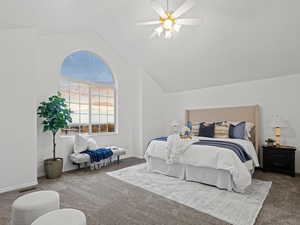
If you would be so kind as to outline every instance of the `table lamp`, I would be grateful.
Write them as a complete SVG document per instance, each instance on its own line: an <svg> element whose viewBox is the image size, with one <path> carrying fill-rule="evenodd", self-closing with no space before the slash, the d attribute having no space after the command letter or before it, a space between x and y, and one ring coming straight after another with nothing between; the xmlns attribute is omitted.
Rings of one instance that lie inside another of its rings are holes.
<svg viewBox="0 0 300 225"><path fill-rule="evenodd" d="M283 120L282 119L279 115L275 115L272 120L270 124L271 127L275 129L275 143L276 145L280 145L281 128L287 127L287 125L285 121Z"/></svg>

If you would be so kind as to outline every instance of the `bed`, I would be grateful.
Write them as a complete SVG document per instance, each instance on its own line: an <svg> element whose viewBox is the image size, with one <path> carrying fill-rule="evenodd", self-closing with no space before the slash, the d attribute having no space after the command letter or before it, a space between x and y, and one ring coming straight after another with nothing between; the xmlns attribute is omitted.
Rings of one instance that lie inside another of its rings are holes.
<svg viewBox="0 0 300 225"><path fill-rule="evenodd" d="M232 152L218 147L208 146L203 146L191 145L187 151L181 156L179 161L171 164L166 162L166 148L167 142L158 140L151 141L147 149L145 156L147 163L148 170L154 172L191 181L203 183L231 191L242 192L251 184L253 171L259 166L258 158L260 145L259 134L259 105L252 106L227 107L219 108L191 109L185 111L185 120L193 123L200 121L214 122L217 121L245 121L253 123L254 127L251 131L251 137L249 140L229 139L219 140L222 141L236 143L243 146L247 153L251 156L251 160L243 162ZM197 137L200 141L209 139L211 138Z"/></svg>

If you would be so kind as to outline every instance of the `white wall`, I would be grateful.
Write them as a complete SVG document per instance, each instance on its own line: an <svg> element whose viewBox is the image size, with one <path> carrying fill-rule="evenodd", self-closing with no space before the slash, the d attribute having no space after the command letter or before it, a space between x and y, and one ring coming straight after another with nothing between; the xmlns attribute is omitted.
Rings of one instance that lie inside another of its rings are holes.
<svg viewBox="0 0 300 225"><path fill-rule="evenodd" d="M164 136L165 134L165 125L164 121L165 121L164 115L165 109L165 103L166 105L164 93L158 84L154 81L152 79L149 75L142 71L141 70L142 84L141 82L142 94L142 135L143 149L142 154L144 153L150 140L157 137Z"/></svg>
<svg viewBox="0 0 300 225"><path fill-rule="evenodd" d="M35 64L36 54L35 49L36 35L34 30L30 29L12 29L10 30L0 30L0 82L1 86L0 90L1 112L0 111L1 125L0 133L1 139L0 146L1 150L0 165L0 193L3 192L37 184L36 159L36 127L35 104L35 89L36 85L35 68Z"/></svg>
<svg viewBox="0 0 300 225"><path fill-rule="evenodd" d="M95 136L96 141L101 144L112 145L118 145L128 149L129 151L127 156L139 155L141 144L138 139L141 139L140 123L141 121L140 88L140 78L138 70L126 62L126 60L115 54L114 50L110 48L107 44L94 33L70 33L66 34L57 34L41 36L38 43L38 72L37 103L42 101L59 90L60 68L64 58L72 52L78 50L87 50L95 53L102 57L111 69L118 83L118 134L112 135L103 135ZM44 175L43 168L43 160L51 156L52 148L51 141L51 137L49 133L43 133L40 124L38 124L38 176ZM75 168L71 163L68 158L72 151L73 137L58 137L57 144L57 156L64 157L64 171Z"/></svg>
<svg viewBox="0 0 300 225"><path fill-rule="evenodd" d="M273 131L268 125L273 115L276 114L281 115L283 119L287 120L289 127L282 130L282 140L283 144L296 146L299 150L296 154L296 171L300 173L300 115L300 107L298 99L300 95L300 90L299 86L300 82L300 75L295 75L278 78L240 83L197 90L166 95L166 103L168 104L166 110L166 128L169 127L170 121L177 119L184 125L184 109L207 107L224 106L231 106L252 105L259 104L261 108L262 141L269 137L273 137Z"/></svg>
<svg viewBox="0 0 300 225"><path fill-rule="evenodd" d="M163 104L163 91L145 72L128 63L126 59L121 57L95 33L70 33L41 35L37 34L34 39L28 33L4 30L1 36L5 44L1 53L2 61L9 62L8 67L1 67L2 88L2 102L5 102L6 93L14 86L14 90L7 103L13 111L3 112L3 117L8 123L2 123L5 128L3 136L7 142L2 142L2 148L10 150L6 155L10 160L2 160L0 165L1 173L0 191L10 190L35 184L37 175L44 176L43 160L52 156L52 142L50 133L43 133L40 119L36 117L36 109L39 103L59 91L60 67L65 57L76 50L86 50L96 53L104 59L111 69L117 82L117 106L118 133L110 135L99 135L94 137L99 144L121 146L128 149L127 157L133 156L142 157L148 141L164 132ZM63 137L57 136L57 156L64 158L64 172L76 168L71 164L69 157L73 147L73 137ZM2 171L11 171L15 176L8 176L7 181L2 178L6 174ZM27 131L16 135L20 130L22 126ZM11 39L12 46L7 44L7 39ZM19 104L13 104L16 98ZM13 120L17 125L11 126ZM8 76L2 74L13 74ZM14 136L9 135L14 132ZM25 150L23 146L28 146Z"/></svg>
<svg viewBox="0 0 300 225"><path fill-rule="evenodd" d="M52 34L40 36L34 36L34 31L22 30L6 30L1 32L1 38L2 48L1 57L5 63L0 67L2 83L1 95L2 101L7 103L10 108L15 110L2 112L1 118L10 123L3 123L2 136L6 137L2 143L2 149L15 149L7 153L10 161L2 160L0 166L1 181L0 189L6 190L15 188L36 182L36 160L38 165L38 176L43 175L43 160L51 156L52 147L50 134L41 132L41 125L36 123L35 111L38 103L59 91L60 67L64 57L77 50L89 50L101 56L110 67L118 83L118 134L105 136L101 135L95 137L98 143L118 145L129 149L128 156L142 157L149 141L154 138L168 134L171 121L175 119L184 123L184 109L193 108L221 106L250 105L257 104L261 105L262 140L274 134L268 124L273 114L278 114L288 121L289 125L288 129L283 130L283 143L299 147L300 139L297 135L300 131L299 106L296 99L300 92L298 86L300 82L300 75L255 81L171 94L165 94L157 83L150 78L147 73L130 64L94 33L78 33ZM65 159L64 167L65 171L75 168L68 159L69 155L72 151L73 137L58 137L57 154ZM13 140L9 134L21 132L19 127L21 123L26 131L19 135L15 135ZM19 171L14 177L10 176L4 179L5 175L4 171ZM5 93L13 86L15 90L7 101ZM300 154L296 153L297 162L296 169L300 173ZM27 166L24 170L18 162L19 156ZM14 105L14 99L19 101L20 105ZM37 61L35 65L35 50L37 50ZM19 125L11 127L11 121ZM21 107L22 112L21 117L19 111ZM37 154L35 143L37 139ZM1 74L15 74L10 76ZM22 146L29 146L24 150ZM35 139L36 128L38 133ZM25 121L22 116L27 117ZM30 143L23 143L29 140Z"/></svg>
<svg viewBox="0 0 300 225"><path fill-rule="evenodd" d="M22 108L22 111L28 111L32 120L26 120L27 124L21 127L28 127L33 126L34 130L21 135L17 138L26 138L37 133L37 137L34 138L36 145L29 148L30 153L26 151L27 157L37 163L31 162L27 169L33 169L35 175L30 177L36 179L36 166L38 171L38 176L44 176L43 160L51 157L52 151L51 133L43 133L40 123L40 119L36 119L36 109L39 103L59 91L60 71L61 65L65 57L74 51L79 50L87 50L96 53L104 59L111 69L117 82L118 93L117 102L117 115L118 133L110 135L102 135L94 136L99 144L110 145L116 145L124 147L128 149L127 157L133 156L142 157L145 149L146 143L151 139L164 130L164 121L162 117L163 93L159 86L142 71L131 65L124 59L115 53L115 51L94 33L71 33L59 34L37 35L35 42L26 39L26 33L22 34L20 32L19 36L23 42L18 43L16 46L22 54L19 55L21 60L33 70L36 69L36 76L32 77L35 73L31 72L23 72L23 67L16 67L17 61L12 61L10 65L10 69L15 68L14 73L22 75L19 83L15 82L16 77L11 76L12 80L8 80L6 76L2 76L3 83L30 84L22 87L16 86L15 95L22 95L25 86L27 93L35 97L33 104L28 104L28 101L21 101L27 106ZM69 160L69 156L72 151L73 143L73 137L63 137L57 136L57 156L64 158L64 171L70 170L75 168ZM13 160L5 164L1 163L1 171L8 171L13 164ZM16 181L25 185L26 175L21 179L16 178ZM14 151L8 156L12 159L16 158L19 154ZM8 188L14 189L15 184L11 182L6 184ZM16 120L12 116L10 111L6 121ZM35 63L35 57L31 54L34 50L37 54L37 60ZM4 58L6 53L2 51ZM9 38L10 33L6 31L8 36ZM37 78L35 83L32 79ZM5 85L5 87L10 87L10 85ZM7 46L8 50L11 46Z"/></svg>

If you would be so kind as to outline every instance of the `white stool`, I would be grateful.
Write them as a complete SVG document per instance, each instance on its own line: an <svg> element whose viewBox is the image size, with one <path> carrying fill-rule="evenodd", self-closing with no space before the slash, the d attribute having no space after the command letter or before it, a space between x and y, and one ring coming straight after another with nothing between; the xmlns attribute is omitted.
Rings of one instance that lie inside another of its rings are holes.
<svg viewBox="0 0 300 225"><path fill-rule="evenodd" d="M56 210L60 208L59 198L59 194L54 191L39 191L30 193L20 197L13 202L12 208L11 221L11 225L30 225L36 219L42 215L51 211Z"/></svg>
<svg viewBox="0 0 300 225"><path fill-rule="evenodd" d="M48 213L40 217L34 221L31 225L86 225L86 218L85 214L81 211L76 209L60 209Z"/></svg>

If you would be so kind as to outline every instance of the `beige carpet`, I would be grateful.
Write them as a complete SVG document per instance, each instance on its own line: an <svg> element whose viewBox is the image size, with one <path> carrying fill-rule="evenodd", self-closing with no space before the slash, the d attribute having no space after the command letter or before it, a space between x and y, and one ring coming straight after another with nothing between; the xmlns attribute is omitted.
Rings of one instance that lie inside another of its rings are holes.
<svg viewBox="0 0 300 225"><path fill-rule="evenodd" d="M141 164L116 171L107 173L109 175L152 192L190 207L202 212L210 215L234 225L253 225L266 197L270 190L272 182L262 181L254 179L252 185L248 187L244 193L240 193L230 192L206 185L193 182L187 182L183 180L154 173L150 173L146 171L146 164Z"/></svg>
<svg viewBox="0 0 300 225"><path fill-rule="evenodd" d="M60 178L55 180L39 179L40 186L36 190L53 190L58 191L61 197L62 207L72 207L82 210L87 216L88 225L195 225L226 225L230 224L220 220L179 203L165 198L141 188L127 183L105 174L107 172L112 171L127 167L144 162L144 160L135 158L129 158L121 160L120 164L114 164L107 168L103 168L99 170L91 171L89 169L70 172L65 174ZM300 225L300 175L294 178L286 175L275 173L265 173L259 170L255 172L255 178L266 181L272 181L272 188L266 199L257 219L255 225ZM0 195L0 225L8 225L9 218L12 202L19 196L26 194L15 191Z"/></svg>
<svg viewBox="0 0 300 225"><path fill-rule="evenodd" d="M199 212L193 209L142 189L108 176L105 172L118 169L132 165L144 161L132 158L130 159L122 160L120 164L114 164L107 168L91 171L88 169L65 174L63 177L53 180L41 179L37 190L54 190L60 193L61 201L61 208L74 208L82 210L87 215L87 225L229 225L229 224L206 214ZM9 225L9 217L11 204L17 197L27 193L10 192L0 195L0 225Z"/></svg>

